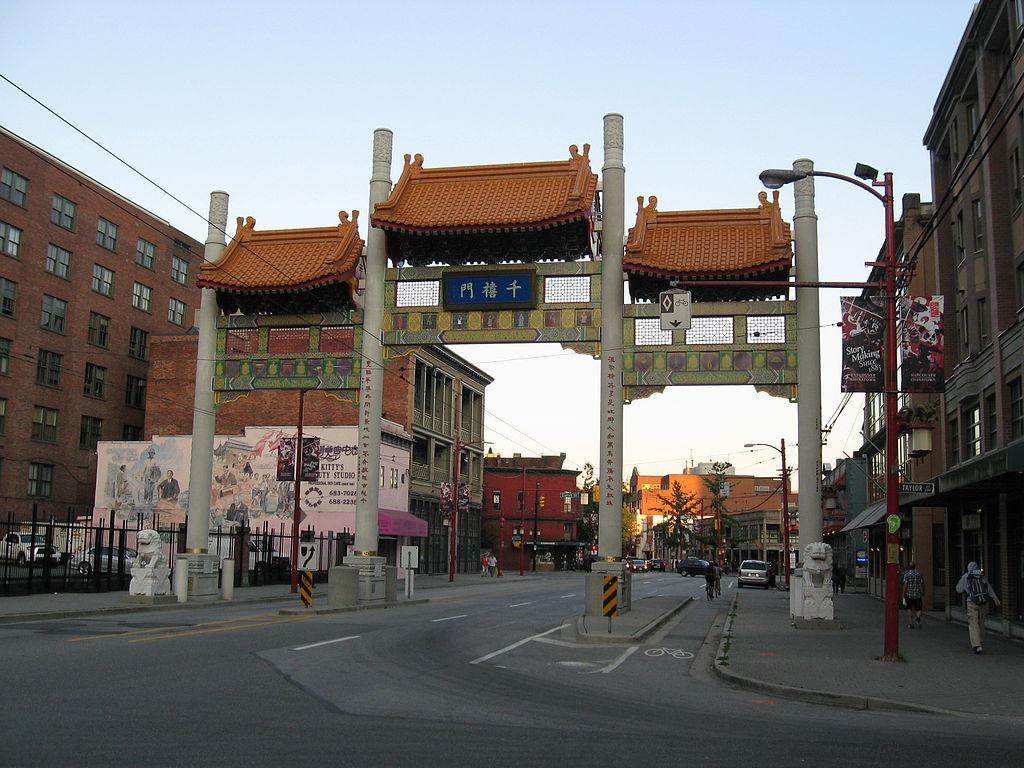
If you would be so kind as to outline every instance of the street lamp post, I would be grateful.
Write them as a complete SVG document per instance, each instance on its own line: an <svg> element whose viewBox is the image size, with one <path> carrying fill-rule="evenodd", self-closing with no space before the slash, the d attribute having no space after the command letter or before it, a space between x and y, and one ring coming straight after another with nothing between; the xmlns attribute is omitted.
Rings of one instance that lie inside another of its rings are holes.
<svg viewBox="0 0 1024 768"><path fill-rule="evenodd" d="M457 435L454 443L454 455L452 501L452 506L449 530L449 581L453 583L455 574L457 547L457 526L460 501L459 480L462 448L485 445L487 441L477 441L463 442Z"/></svg>
<svg viewBox="0 0 1024 768"><path fill-rule="evenodd" d="M881 183L877 179L879 171L858 162L854 171L856 178L832 172L771 169L764 171L758 176L767 188L776 189L809 176L835 178L854 185L868 192L882 203L885 216L885 262L867 262L868 266L882 267L884 271L881 287L886 304L886 317L883 350L885 409L885 450L886 553L884 631L884 649L883 660L896 661L899 657L898 590L897 584L899 543L898 538L899 507L898 490L899 463L898 457L897 320L896 298L898 266L896 256L894 205L892 172L886 172Z"/></svg>
<svg viewBox="0 0 1024 768"><path fill-rule="evenodd" d="M750 448L756 446L768 447L780 453L782 464L782 501L783 513L782 517L783 527L784 573L784 582L788 590L790 586L791 568L791 560L789 530L790 526L788 488L789 471L786 460L785 441L783 437L781 441L781 447L763 443L747 443L744 447Z"/></svg>

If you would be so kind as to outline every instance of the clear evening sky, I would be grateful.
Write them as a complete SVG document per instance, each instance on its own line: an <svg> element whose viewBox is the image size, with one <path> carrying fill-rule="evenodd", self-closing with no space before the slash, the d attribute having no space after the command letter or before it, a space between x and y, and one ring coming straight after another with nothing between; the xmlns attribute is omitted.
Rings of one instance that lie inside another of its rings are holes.
<svg viewBox="0 0 1024 768"><path fill-rule="evenodd" d="M657 195L660 211L756 206L759 171L808 156L819 169L850 174L857 161L894 173L897 200L910 191L932 200L927 154L921 142L938 92L974 5L968 0L805 1L537 2L290 2L3 0L0 25L5 31L0 74L0 124L201 240L207 227L200 218L69 127L70 123L203 215L214 188L231 194L229 218L255 216L258 229L333 225L339 210L359 209L365 233L372 132L379 126L393 130L397 181L404 153L421 153L428 167L564 159L570 144L590 143L593 169L601 172L602 116L612 111L624 115L628 228L634 220L636 196ZM677 387L625 408L624 474L681 472L690 461L732 461L739 472L770 475L778 471L777 453L741 447L754 441L795 447L797 406L744 387ZM490 345L454 349L496 378L487 391L487 438L501 455L566 452L568 467L596 460L599 362L551 345ZM851 186L822 179L816 185L821 280L863 280L884 239L882 208L873 198ZM839 405L839 290L822 291L823 421L830 423ZM862 396L852 397L827 438L825 462L858 449ZM784 218L792 220L792 191L782 190Z"/></svg>

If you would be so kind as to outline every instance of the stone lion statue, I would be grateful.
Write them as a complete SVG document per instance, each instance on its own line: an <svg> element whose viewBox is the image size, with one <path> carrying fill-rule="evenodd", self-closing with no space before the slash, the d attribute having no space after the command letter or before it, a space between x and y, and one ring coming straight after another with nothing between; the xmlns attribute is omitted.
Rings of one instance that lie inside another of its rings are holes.
<svg viewBox="0 0 1024 768"><path fill-rule="evenodd" d="M162 542L157 531L150 529L145 529L139 532L137 539L137 548L138 554L135 560L135 567L154 568L168 565L162 549Z"/></svg>
<svg viewBox="0 0 1024 768"><path fill-rule="evenodd" d="M831 546L823 542L812 542L805 547L804 553L803 578L806 587L831 588L833 565L833 552Z"/></svg>
<svg viewBox="0 0 1024 768"><path fill-rule="evenodd" d="M170 570L167 564L167 560L162 550L162 542L158 532L150 528L139 531L137 538L137 554L131 570L132 578L129 587L129 596L151 596L168 594L170 590L169 574Z"/></svg>

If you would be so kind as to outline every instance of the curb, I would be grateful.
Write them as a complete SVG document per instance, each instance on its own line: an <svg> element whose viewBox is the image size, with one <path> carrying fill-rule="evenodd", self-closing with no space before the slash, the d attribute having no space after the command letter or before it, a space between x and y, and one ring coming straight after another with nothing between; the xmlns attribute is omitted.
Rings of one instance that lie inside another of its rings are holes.
<svg viewBox="0 0 1024 768"><path fill-rule="evenodd" d="M712 666L715 675L724 681L738 687L811 703L848 708L914 712L928 714L962 717L988 717L983 714L952 710L879 697L855 695L812 689L802 688L760 680L736 673L728 669L721 661L726 638L732 636L732 618L722 633ZM738 603L738 594L730 607L730 618L734 614Z"/></svg>
<svg viewBox="0 0 1024 768"><path fill-rule="evenodd" d="M581 641L598 644L605 643L640 642L655 631L692 601L693 597L685 597L671 609L656 615L646 623L631 632L607 632L599 633L588 631L586 625L587 618L599 620L605 618L585 615L576 616L574 627L575 637Z"/></svg>

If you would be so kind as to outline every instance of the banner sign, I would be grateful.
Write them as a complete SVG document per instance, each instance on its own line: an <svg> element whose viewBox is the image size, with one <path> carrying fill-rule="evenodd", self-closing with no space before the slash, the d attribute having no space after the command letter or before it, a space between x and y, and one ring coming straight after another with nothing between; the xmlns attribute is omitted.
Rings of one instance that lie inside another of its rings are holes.
<svg viewBox="0 0 1024 768"><path fill-rule="evenodd" d="M943 316L944 300L941 296L913 296L902 298L900 307L903 320L903 329L901 342L902 362L901 391L913 393L944 393L944 327Z"/></svg>
<svg viewBox="0 0 1024 768"><path fill-rule="evenodd" d="M304 482L314 482L318 480L319 472L320 441L318 437L304 437L302 441L302 462L300 479ZM282 481L295 479L295 438L287 438L280 441L278 445L277 480Z"/></svg>
<svg viewBox="0 0 1024 768"><path fill-rule="evenodd" d="M842 363L841 392L884 392L884 365L883 354L885 323L885 307L883 298L873 296L841 297L842 323Z"/></svg>
<svg viewBox="0 0 1024 768"><path fill-rule="evenodd" d="M442 298L443 306L447 311L472 310L534 308L537 302L535 292L535 272L531 270L480 272L444 272L442 280Z"/></svg>

